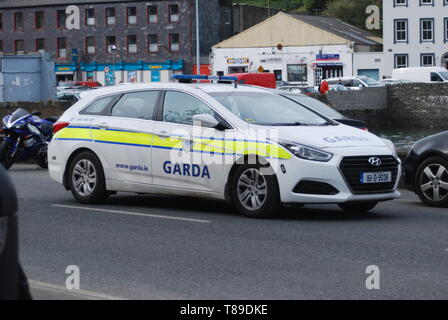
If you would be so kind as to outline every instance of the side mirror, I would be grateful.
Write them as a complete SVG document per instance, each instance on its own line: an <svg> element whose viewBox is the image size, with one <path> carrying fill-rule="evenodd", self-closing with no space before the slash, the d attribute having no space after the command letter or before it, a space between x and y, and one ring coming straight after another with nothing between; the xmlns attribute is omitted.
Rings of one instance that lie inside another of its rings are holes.
<svg viewBox="0 0 448 320"><path fill-rule="evenodd" d="M2 165L0 165L0 182L2 187L0 189L0 218L11 216L15 214L17 210L17 198L14 186L10 178L6 172Z"/></svg>
<svg viewBox="0 0 448 320"><path fill-rule="evenodd" d="M31 115L36 116L40 116L41 114L41 112L40 111L36 111L36 110L32 112Z"/></svg>
<svg viewBox="0 0 448 320"><path fill-rule="evenodd" d="M215 119L212 115L208 114L199 114L193 116L193 125L195 126L199 126L207 128L214 128L218 126L219 125L219 121Z"/></svg>
<svg viewBox="0 0 448 320"><path fill-rule="evenodd" d="M363 89L363 85L361 84L358 86L359 90L362 90Z"/></svg>

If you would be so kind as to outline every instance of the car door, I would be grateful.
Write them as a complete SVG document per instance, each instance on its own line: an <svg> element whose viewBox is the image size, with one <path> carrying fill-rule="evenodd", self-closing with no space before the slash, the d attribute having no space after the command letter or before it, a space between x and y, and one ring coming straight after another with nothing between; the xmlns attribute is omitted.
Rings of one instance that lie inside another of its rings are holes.
<svg viewBox="0 0 448 320"><path fill-rule="evenodd" d="M153 119L156 107L159 102L161 91L157 90L144 90L146 91L128 92L123 94L110 109L107 116L98 117L95 124L92 127L92 137L98 147L106 160L110 168L115 172L117 177L123 180L137 183L152 184L152 173L151 158L154 123Z"/></svg>
<svg viewBox="0 0 448 320"><path fill-rule="evenodd" d="M164 93L162 107L160 111L159 120L156 124L153 145L152 161L153 165L153 181L155 185L171 188L181 188L191 190L209 191L213 192L220 188L219 184L222 179L222 174L223 153L218 152L223 150L224 132L214 129L202 130L198 127L193 126L193 116L197 114L210 114L219 118L218 114L207 104L199 98L188 93L173 90L169 90Z"/></svg>

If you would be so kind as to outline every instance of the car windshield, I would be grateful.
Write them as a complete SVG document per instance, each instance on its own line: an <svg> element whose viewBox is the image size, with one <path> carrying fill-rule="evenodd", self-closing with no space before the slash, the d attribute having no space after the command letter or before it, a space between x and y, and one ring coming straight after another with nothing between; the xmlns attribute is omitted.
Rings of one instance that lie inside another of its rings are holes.
<svg viewBox="0 0 448 320"><path fill-rule="evenodd" d="M381 84L377 81L371 78L367 77L363 78L361 78L367 85L372 86L380 85Z"/></svg>
<svg viewBox="0 0 448 320"><path fill-rule="evenodd" d="M60 82L58 86L61 87L74 87L75 85L75 83L67 82Z"/></svg>
<svg viewBox="0 0 448 320"><path fill-rule="evenodd" d="M342 119L345 117L344 116L332 108L330 107L318 100L307 96L300 96L296 95L286 94L287 97L297 102L306 107L323 115L328 118L335 119Z"/></svg>
<svg viewBox="0 0 448 320"><path fill-rule="evenodd" d="M328 124L327 120L295 102L278 94L266 92L237 92L221 93L209 93L214 98L229 110L243 120L251 124L270 126L297 126L301 125L316 126Z"/></svg>
<svg viewBox="0 0 448 320"><path fill-rule="evenodd" d="M12 123L18 120L19 119L24 117L30 115L29 112L24 109L19 108L14 112L12 114L10 118L9 122Z"/></svg>
<svg viewBox="0 0 448 320"><path fill-rule="evenodd" d="M443 79L448 81L448 72L439 72L439 73L443 78Z"/></svg>

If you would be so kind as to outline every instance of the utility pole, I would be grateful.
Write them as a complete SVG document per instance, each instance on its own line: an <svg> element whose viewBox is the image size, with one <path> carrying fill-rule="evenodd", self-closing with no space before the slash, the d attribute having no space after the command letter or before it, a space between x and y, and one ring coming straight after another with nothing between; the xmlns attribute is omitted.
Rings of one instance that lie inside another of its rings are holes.
<svg viewBox="0 0 448 320"><path fill-rule="evenodd" d="M199 22L199 0L196 0L196 57L197 71L197 75L200 75L201 71L200 64L200 41Z"/></svg>

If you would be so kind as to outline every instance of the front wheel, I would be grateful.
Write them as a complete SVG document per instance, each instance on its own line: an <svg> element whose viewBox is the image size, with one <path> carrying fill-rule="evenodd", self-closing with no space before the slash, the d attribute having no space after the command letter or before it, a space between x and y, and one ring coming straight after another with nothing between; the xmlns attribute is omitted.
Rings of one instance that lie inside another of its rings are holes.
<svg viewBox="0 0 448 320"><path fill-rule="evenodd" d="M254 218L266 218L271 217L277 212L281 205L278 185L275 177L273 174L265 175L262 172L260 165L242 165L236 170L232 184L232 191L233 202L240 213L247 217Z"/></svg>
<svg viewBox="0 0 448 320"><path fill-rule="evenodd" d="M14 157L11 156L10 153L11 144L9 142L5 140L0 145L0 162L4 167L6 169L10 169L13 164L14 164Z"/></svg>
<svg viewBox="0 0 448 320"><path fill-rule="evenodd" d="M99 159L93 154L89 152L82 152L75 157L71 163L68 174L70 190L75 198L80 202L84 204L96 204L106 200L109 194L106 190L104 173Z"/></svg>
<svg viewBox="0 0 448 320"><path fill-rule="evenodd" d="M443 207L448 205L448 161L440 157L431 157L419 165L415 179L415 183L417 194L424 203L430 206L437 207Z"/></svg>
<svg viewBox="0 0 448 320"><path fill-rule="evenodd" d="M344 203L338 204L340 208L346 212L353 213L365 213L371 211L377 204L377 202L361 202L357 203L356 202L352 203Z"/></svg>

